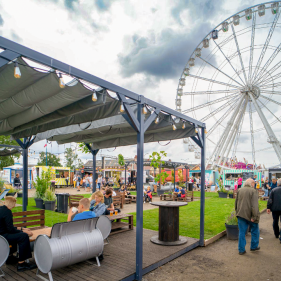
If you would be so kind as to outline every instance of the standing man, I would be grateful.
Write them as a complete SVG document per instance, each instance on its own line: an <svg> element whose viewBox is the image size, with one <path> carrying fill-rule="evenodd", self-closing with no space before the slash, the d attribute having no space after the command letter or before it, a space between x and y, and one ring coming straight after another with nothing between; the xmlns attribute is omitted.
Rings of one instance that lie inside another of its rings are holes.
<svg viewBox="0 0 281 281"><path fill-rule="evenodd" d="M268 195L269 189L268 191L269 186L268 179L266 179L263 185L263 189L265 193L264 193L263 197L268 197Z"/></svg>
<svg viewBox="0 0 281 281"><path fill-rule="evenodd" d="M279 229L279 218L281 218L281 179L278 179L277 183L277 187L272 190L269 197L267 205L267 212L269 215L271 211L272 212L273 222L273 228L276 239L278 237L281 244L281 229Z"/></svg>
<svg viewBox="0 0 281 281"><path fill-rule="evenodd" d="M254 189L255 185L255 181L250 178L245 182L243 187L238 190L237 196L235 202L235 208L237 219L238 217L239 237L238 246L239 254L242 255L246 253L245 247L246 245L246 240L245 236L249 225L251 226L251 245L250 250L255 251L260 249L259 244L259 224L258 226L260 215L259 211L258 196L258 192Z"/></svg>
<svg viewBox="0 0 281 281"><path fill-rule="evenodd" d="M19 177L19 173L17 173L15 178L14 179L14 187L17 189L19 189L21 185L21 182Z"/></svg>
<svg viewBox="0 0 281 281"><path fill-rule="evenodd" d="M276 178L272 178L271 182L269 183L268 192L268 196L270 196L270 194L273 189L277 187L277 182Z"/></svg>

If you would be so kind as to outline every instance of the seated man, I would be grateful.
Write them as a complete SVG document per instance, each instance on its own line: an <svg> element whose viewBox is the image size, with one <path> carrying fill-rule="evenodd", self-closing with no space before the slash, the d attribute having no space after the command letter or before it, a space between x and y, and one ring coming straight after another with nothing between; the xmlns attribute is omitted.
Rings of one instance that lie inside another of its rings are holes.
<svg viewBox="0 0 281 281"><path fill-rule="evenodd" d="M174 192L179 193L179 191L180 191L178 186L176 186Z"/></svg>
<svg viewBox="0 0 281 281"><path fill-rule="evenodd" d="M120 210L114 207L113 202L113 201L112 197L113 193L112 189L108 188L110 189L107 189L105 194L104 197L104 203L106 207L105 213L103 214L108 215L110 214L110 210L111 211L115 212L113 211L117 210L119 214Z"/></svg>
<svg viewBox="0 0 281 281"><path fill-rule="evenodd" d="M90 200L87 198L83 198L79 201L78 210L77 212L74 208L70 208L67 221L74 221L86 219L95 218L96 216L96 214L92 211L88 210L90 209Z"/></svg>
<svg viewBox="0 0 281 281"><path fill-rule="evenodd" d="M16 203L16 199L8 195L5 199L5 205L0 207L0 233L8 242L12 247L10 251L10 255L7 260L7 263L12 263L18 260L17 271L20 272L36 268L35 264L28 263L25 261L32 257L30 245L29 236L32 236L33 234L30 230L20 227L14 227L13 222L13 217L11 209L15 207ZM17 245L18 247L19 255L19 259L13 256L13 252L17 251Z"/></svg>
<svg viewBox="0 0 281 281"><path fill-rule="evenodd" d="M186 193L184 189L181 187L180 186L180 190L178 194L178 197L185 198Z"/></svg>

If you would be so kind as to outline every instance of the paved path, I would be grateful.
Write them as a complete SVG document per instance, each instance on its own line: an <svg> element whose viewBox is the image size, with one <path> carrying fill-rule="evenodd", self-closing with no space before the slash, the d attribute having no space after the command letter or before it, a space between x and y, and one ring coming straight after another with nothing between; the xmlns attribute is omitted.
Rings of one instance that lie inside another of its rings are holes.
<svg viewBox="0 0 281 281"><path fill-rule="evenodd" d="M220 281L269 281L281 281L281 245L274 235L272 228L272 216L265 213L261 214L260 229L260 244L261 250L256 252L250 252L250 244L251 234L247 235L246 254L242 256L238 255L238 241L227 240L225 237L206 247L198 248L184 255L144 276L143 281L172 280L191 280L209 281L213 280Z"/></svg>

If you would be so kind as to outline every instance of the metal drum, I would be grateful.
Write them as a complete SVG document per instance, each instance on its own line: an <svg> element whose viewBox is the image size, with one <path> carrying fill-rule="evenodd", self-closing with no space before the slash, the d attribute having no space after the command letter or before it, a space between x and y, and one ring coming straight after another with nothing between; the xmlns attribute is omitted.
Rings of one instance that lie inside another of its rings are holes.
<svg viewBox="0 0 281 281"><path fill-rule="evenodd" d="M9 255L10 250L9 248L9 244L6 239L2 236L0 234L0 267L2 267L2 266L6 261Z"/></svg>
<svg viewBox="0 0 281 281"><path fill-rule="evenodd" d="M104 245L103 240L104 240L100 230L98 229L93 229L92 231L82 232L55 238L49 238L45 235L38 236L35 242L35 246L34 255L36 263L40 271L44 273L48 273L52 270L64 267L96 257L102 254Z"/></svg>
<svg viewBox="0 0 281 281"><path fill-rule="evenodd" d="M100 216L97 222L96 227L97 228L100 230L103 236L103 239L106 239L109 235L111 231L111 227L112 225L110 219L106 216L102 215L104 216Z"/></svg>

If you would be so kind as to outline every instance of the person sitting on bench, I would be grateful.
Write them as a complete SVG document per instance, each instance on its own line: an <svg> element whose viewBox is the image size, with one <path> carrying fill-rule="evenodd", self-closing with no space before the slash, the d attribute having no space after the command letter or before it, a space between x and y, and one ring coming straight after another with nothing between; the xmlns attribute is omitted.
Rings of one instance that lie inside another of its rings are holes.
<svg viewBox="0 0 281 281"><path fill-rule="evenodd" d="M106 207L104 203L104 196L101 191L96 191L95 194L94 192L90 198L90 211L93 211L96 215L96 217L103 215L106 209Z"/></svg>
<svg viewBox="0 0 281 281"><path fill-rule="evenodd" d="M13 263L17 261L18 263L17 267L17 271L22 272L22 271L31 270L37 267L35 264L25 262L30 258L32 258L32 255L30 245L29 237L33 235L31 231L25 228L19 227L14 227L13 222L13 217L11 209L15 207L16 203L16 199L10 195L5 198L5 205L0 207L0 233L8 242L12 247L10 250L10 255L7 260L7 263ZM18 247L19 255L18 259L12 254L17 251L17 245Z"/></svg>
<svg viewBox="0 0 281 281"><path fill-rule="evenodd" d="M120 211L121 213L120 209L115 208L113 204L112 193L113 195L112 189L107 189L105 194L104 197L104 203L106 207L105 213L103 214L108 215L110 214L110 210L111 211L115 212L113 211L117 210L119 214Z"/></svg>
<svg viewBox="0 0 281 281"><path fill-rule="evenodd" d="M144 191L145 197L145 203L146 201L150 202L152 198L152 193L150 187L149 188L148 186L146 191Z"/></svg>
<svg viewBox="0 0 281 281"><path fill-rule="evenodd" d="M87 198L83 198L79 200L78 210L74 207L69 210L68 218L67 221L75 221L79 220L88 219L96 217L96 214L88 209L90 209L90 200Z"/></svg>
<svg viewBox="0 0 281 281"><path fill-rule="evenodd" d="M178 197L185 198L186 194L185 190L181 187L180 186L180 190L178 194Z"/></svg>

